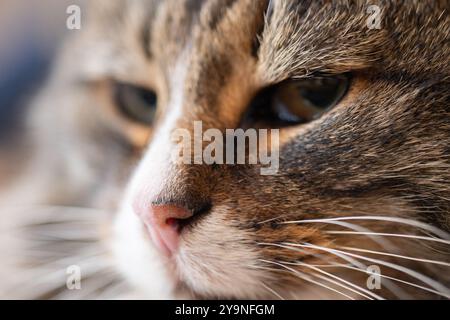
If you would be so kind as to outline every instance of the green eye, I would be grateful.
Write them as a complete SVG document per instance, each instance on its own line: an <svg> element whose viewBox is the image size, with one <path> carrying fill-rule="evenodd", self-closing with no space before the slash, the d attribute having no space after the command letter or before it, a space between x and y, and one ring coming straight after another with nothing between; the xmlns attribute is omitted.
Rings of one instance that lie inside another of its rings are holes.
<svg viewBox="0 0 450 320"><path fill-rule="evenodd" d="M265 90L256 97L252 103L247 116L252 122L256 122L262 125L269 125L272 127L283 127L306 123L318 118L324 113L338 104L347 93L350 81L347 75L332 77L319 77L285 82Z"/></svg>
<svg viewBox="0 0 450 320"><path fill-rule="evenodd" d="M128 84L120 83L115 83L114 96L115 102L122 114L131 120L146 125L151 125L155 116L157 104L157 97L155 92L144 88Z"/></svg>

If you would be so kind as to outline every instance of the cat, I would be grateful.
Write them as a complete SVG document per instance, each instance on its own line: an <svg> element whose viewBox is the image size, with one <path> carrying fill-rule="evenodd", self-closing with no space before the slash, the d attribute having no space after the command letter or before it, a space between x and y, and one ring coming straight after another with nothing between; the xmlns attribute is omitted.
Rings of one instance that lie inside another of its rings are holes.
<svg viewBox="0 0 450 320"><path fill-rule="evenodd" d="M142 298L165 299L191 298L284 299L405 299L450 298L450 99L450 25L448 1L372 1L201 0L133 1L91 1L81 30L69 38L54 66L54 72L29 109L24 147L19 162L8 162L21 172L2 182L3 215L9 220L7 247L19 255L20 267L13 257L2 277L5 297L64 299L69 298ZM170 157L177 145L170 135L179 127L193 133L194 121L201 121L204 129L278 129L279 168L275 174L261 175L261 164L192 164L172 162ZM67 289L67 268L73 265L81 268L81 290ZM12 225L27 225L16 230Z"/></svg>

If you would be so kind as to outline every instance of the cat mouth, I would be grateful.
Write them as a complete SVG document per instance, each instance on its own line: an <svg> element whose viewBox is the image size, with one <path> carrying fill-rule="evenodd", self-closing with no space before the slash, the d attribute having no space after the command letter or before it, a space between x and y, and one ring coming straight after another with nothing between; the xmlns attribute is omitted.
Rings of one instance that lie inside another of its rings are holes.
<svg viewBox="0 0 450 320"><path fill-rule="evenodd" d="M231 224L227 223L218 215L198 215L193 219L186 219L176 227L178 234L178 242L175 248L163 235L157 232L151 226L146 224L141 219L141 240L147 243L150 247L144 246L143 249L152 251L150 263L155 263L161 270L162 278L173 296L198 299L224 297L228 299L238 297L245 298L254 296L254 290L258 285L252 279L259 279L260 272L244 267L257 261L257 256L255 252L245 245L246 235L239 230L230 233ZM145 251L140 254L145 255Z"/></svg>
<svg viewBox="0 0 450 320"><path fill-rule="evenodd" d="M155 230L143 224L143 232L146 240L156 247L158 251L162 254L166 270L170 270L169 271L170 280L174 286L174 293L184 297L188 297L192 298L194 293L190 287L180 276L180 272L181 265L177 263L178 259L176 257L179 251L178 247L175 247L174 244L168 243L168 241ZM178 228L182 228L179 225Z"/></svg>
<svg viewBox="0 0 450 320"><path fill-rule="evenodd" d="M153 244L157 247L158 250L168 257L172 256L175 253L176 249L176 245L175 245L165 237L161 236L161 235L157 230L150 228L146 228L147 232L148 235Z"/></svg>
<svg viewBox="0 0 450 320"><path fill-rule="evenodd" d="M168 231L163 234L157 229L151 227L145 224L143 224L144 233L148 241L152 243L160 253L162 253L165 257L170 258L178 252L178 243L179 241L176 234L170 234L178 232L175 229L174 232Z"/></svg>

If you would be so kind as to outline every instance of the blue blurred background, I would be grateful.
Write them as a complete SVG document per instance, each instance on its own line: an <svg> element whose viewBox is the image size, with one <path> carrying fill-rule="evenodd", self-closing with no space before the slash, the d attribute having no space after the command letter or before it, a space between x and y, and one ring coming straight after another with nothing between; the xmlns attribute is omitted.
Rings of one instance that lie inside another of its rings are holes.
<svg viewBox="0 0 450 320"><path fill-rule="evenodd" d="M0 140L4 142L12 137L14 131L20 130L21 122L21 116L28 101L44 81L49 72L53 60L61 43L68 32L79 32L67 30L66 25L67 14L66 10L69 5L74 4L81 5L83 1L75 0L31 0L0 0Z"/></svg>

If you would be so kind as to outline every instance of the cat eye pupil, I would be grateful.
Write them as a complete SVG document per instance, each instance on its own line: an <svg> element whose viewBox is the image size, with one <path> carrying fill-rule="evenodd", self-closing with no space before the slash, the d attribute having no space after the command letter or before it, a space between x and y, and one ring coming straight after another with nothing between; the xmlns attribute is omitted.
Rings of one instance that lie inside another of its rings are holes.
<svg viewBox="0 0 450 320"><path fill-rule="evenodd" d="M343 84L343 80L341 79L330 78L320 82L315 86L309 87L303 87L299 86L299 92L302 97L313 105L322 109L326 109L335 102L335 100L339 99L344 90Z"/></svg>
<svg viewBox="0 0 450 320"><path fill-rule="evenodd" d="M156 110L157 102L157 97L154 91L141 87L129 84L117 83L114 88L115 102L122 114L131 120L146 125L151 125L153 121Z"/></svg>
<svg viewBox="0 0 450 320"><path fill-rule="evenodd" d="M282 127L296 125L309 122L318 118L327 111L339 103L345 95L348 89L349 83L349 77L346 75L331 77L321 77L284 82L273 87L267 88L255 97L245 117L244 122L250 122L257 123L261 126Z"/></svg>

